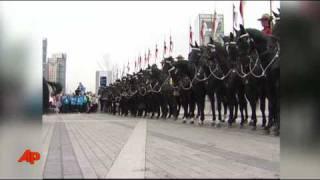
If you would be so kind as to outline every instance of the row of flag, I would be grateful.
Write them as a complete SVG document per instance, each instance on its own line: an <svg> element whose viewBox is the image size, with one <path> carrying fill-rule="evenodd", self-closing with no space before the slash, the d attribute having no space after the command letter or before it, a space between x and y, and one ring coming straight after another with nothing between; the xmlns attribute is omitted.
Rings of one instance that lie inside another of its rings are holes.
<svg viewBox="0 0 320 180"><path fill-rule="evenodd" d="M136 71L142 68L142 66L150 65L151 56L152 56L150 49L148 49L148 52L144 54L144 64L142 61L142 57L140 54L137 59L137 60L134 61L134 70ZM163 57L164 57L169 53L169 55L171 55L173 51L173 42L172 37L170 34L169 41L169 51L167 45L166 40L164 40L163 49ZM155 45L154 59L154 63L157 63L158 55L159 53L158 44ZM128 68L130 65L128 60L128 62Z"/></svg>
<svg viewBox="0 0 320 180"><path fill-rule="evenodd" d="M150 64L151 56L151 52L149 48L148 51L144 53L144 63L140 54L134 62L134 71L136 71L140 70L143 66L145 67ZM211 18L212 24L211 30L213 38L217 30L218 24L218 22L217 13L215 9L214 12L212 19ZM233 11L232 9L233 15L233 31L235 28L236 30L239 25L238 17L238 13L236 9L236 6L233 2ZM242 24L244 24L244 8L245 2L244 0L240 0L239 7L239 12L241 16ZM200 34L201 42L204 42L205 34L207 28L205 22L202 22L201 25ZM129 73L130 71L130 63L129 60L126 67L124 64L121 76L125 76L125 72ZM189 43L192 44L193 42L194 35L192 30L192 26L190 24L189 31ZM172 37L170 34L169 41L169 54L170 56L173 51L173 42ZM154 58L154 63L157 63L158 55L159 51L158 46L158 44L155 45ZM163 49L163 56L164 58L167 54L168 49L167 45L166 40L164 40ZM120 75L118 68L116 72L116 77L120 77L117 75ZM273 0L270 0L270 9L271 7L271 1Z"/></svg>
<svg viewBox="0 0 320 180"><path fill-rule="evenodd" d="M137 71L144 67L145 67L148 65L150 65L150 62L152 55L150 48L149 48L147 52L144 53L144 60L143 62L143 58L140 53L136 60L134 60L134 71ZM131 65L129 60L128 59L127 65L123 65L122 71L121 68L114 68L113 70L115 79L120 78L118 77L123 77L125 74L130 72L130 69ZM167 45L166 40L164 40L163 49L163 57L165 57L167 55L171 55L173 52L173 42L172 37L170 34L169 41L169 51ZM154 56L154 63L157 63L158 58L159 54L158 44L155 45Z"/></svg>

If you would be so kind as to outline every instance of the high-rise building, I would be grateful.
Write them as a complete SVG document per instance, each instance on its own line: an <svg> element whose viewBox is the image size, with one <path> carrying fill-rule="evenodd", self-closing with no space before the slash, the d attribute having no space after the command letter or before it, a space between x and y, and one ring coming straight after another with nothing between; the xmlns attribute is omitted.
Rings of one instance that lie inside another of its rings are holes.
<svg viewBox="0 0 320 180"><path fill-rule="evenodd" d="M48 74L47 71L47 40L46 38L42 40L42 63L43 77L46 79L48 79L47 74Z"/></svg>
<svg viewBox="0 0 320 180"><path fill-rule="evenodd" d="M47 76L48 81L57 82L61 84L63 89L64 94L66 90L66 54L64 53L55 53L57 54L53 54L51 58L48 58L47 66L46 71L47 69Z"/></svg>
<svg viewBox="0 0 320 180"><path fill-rule="evenodd" d="M202 44L207 44L212 36L213 35L212 24L214 18L214 14L199 14L195 22L195 37L198 37L199 42L198 40L199 45ZM223 14L217 14L216 19L216 31L214 34L214 35L213 39L218 42L223 42L224 32L224 18ZM205 23L205 29L204 38L204 42L202 42L201 35L200 35L202 24L202 22Z"/></svg>
<svg viewBox="0 0 320 180"><path fill-rule="evenodd" d="M100 87L105 87L109 85L109 84L113 82L112 71L96 71L96 93L98 93L99 86Z"/></svg>

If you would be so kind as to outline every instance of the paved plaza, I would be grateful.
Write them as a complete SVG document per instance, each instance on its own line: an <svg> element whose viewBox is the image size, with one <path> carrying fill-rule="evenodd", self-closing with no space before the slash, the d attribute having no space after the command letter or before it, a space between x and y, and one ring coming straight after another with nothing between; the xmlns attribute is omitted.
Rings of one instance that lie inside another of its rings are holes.
<svg viewBox="0 0 320 180"><path fill-rule="evenodd" d="M237 124L231 129L224 125L220 128L211 127L209 117L206 117L205 125L201 126L197 124L182 124L182 120L137 118L117 116L106 114L97 113L95 114L52 114L43 116L43 174L44 178L128 178L132 177L139 178L279 178L280 168L280 138L272 135L266 135L260 127L254 132L248 126L241 130Z"/></svg>

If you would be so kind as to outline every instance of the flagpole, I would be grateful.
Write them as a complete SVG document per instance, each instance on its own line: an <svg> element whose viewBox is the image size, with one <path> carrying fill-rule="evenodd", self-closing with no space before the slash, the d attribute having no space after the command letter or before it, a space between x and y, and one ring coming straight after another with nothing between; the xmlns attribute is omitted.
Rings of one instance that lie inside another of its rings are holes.
<svg viewBox="0 0 320 180"><path fill-rule="evenodd" d="M211 29L211 33L213 39L214 36L213 23L214 23L213 20L213 15L211 13L211 24L212 22Z"/></svg>
<svg viewBox="0 0 320 180"><path fill-rule="evenodd" d="M215 34L216 25L217 17L216 11L216 7L215 5L214 16L214 24L213 35L213 39L216 39L214 38Z"/></svg>
<svg viewBox="0 0 320 180"><path fill-rule="evenodd" d="M270 28L272 32L272 27L273 29L272 24L272 0L270 0L270 19L271 17L270 22Z"/></svg>
<svg viewBox="0 0 320 180"><path fill-rule="evenodd" d="M244 27L245 25L245 24L244 21L245 23L244 18L244 1L242 0L240 0L240 13L242 17L242 22Z"/></svg>
<svg viewBox="0 0 320 180"><path fill-rule="evenodd" d="M234 28L235 20L235 7L233 2L232 8L233 22L232 29L233 35L235 32Z"/></svg>

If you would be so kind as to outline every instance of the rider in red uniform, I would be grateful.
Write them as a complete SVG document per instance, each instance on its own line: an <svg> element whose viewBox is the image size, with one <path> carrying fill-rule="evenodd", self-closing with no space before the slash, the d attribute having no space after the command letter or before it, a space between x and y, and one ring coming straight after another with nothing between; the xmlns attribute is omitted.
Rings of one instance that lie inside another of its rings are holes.
<svg viewBox="0 0 320 180"><path fill-rule="evenodd" d="M272 28L271 30L272 22L272 16L271 18L269 14L263 14L263 16L259 19L257 20L261 21L261 24L263 27L262 33L263 32L267 35L272 35Z"/></svg>

